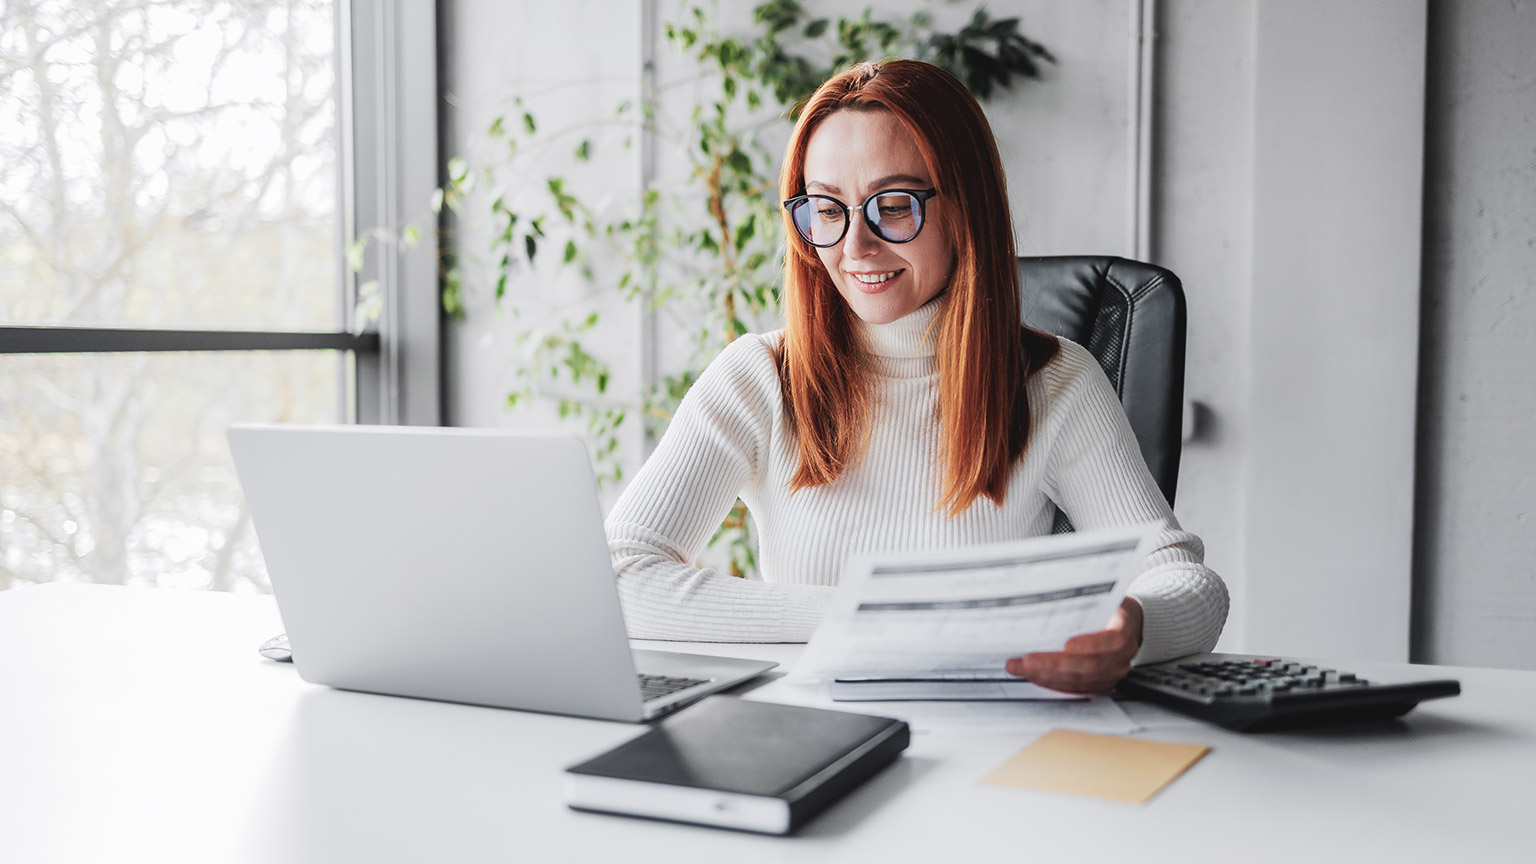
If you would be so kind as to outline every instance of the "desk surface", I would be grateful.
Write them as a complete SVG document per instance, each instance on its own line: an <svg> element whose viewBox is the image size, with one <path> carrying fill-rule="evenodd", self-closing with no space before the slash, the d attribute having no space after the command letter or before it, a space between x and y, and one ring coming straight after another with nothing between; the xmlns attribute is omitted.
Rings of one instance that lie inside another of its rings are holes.
<svg viewBox="0 0 1536 864"><path fill-rule="evenodd" d="M90 861L224 862L615 861L991 861L1009 853L1039 861L1529 860L1531 802L1536 801L1536 672L1426 667L1425 673L1462 679L1463 696L1422 706L1400 721L1366 729L1241 735L1181 720L1147 731L1149 738L1211 745L1212 753L1147 804L1134 805L980 784L979 780L1035 738L1041 730L919 735L903 759L792 838L776 838L569 811L562 802L562 767L639 733L630 725L342 692L304 683L290 666L259 659L254 647L281 627L270 597L56 584L0 593L0 860L17 862ZM800 646L730 646L730 653L791 661ZM1357 663L1363 674L1393 667Z"/></svg>

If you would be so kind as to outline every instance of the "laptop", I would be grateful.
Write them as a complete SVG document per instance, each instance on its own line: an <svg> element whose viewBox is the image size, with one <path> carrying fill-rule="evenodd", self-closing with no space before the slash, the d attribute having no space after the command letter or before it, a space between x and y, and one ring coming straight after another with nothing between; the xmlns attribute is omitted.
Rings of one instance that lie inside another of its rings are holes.
<svg viewBox="0 0 1536 864"><path fill-rule="evenodd" d="M230 447L297 668L304 680L349 690L632 722L648 721L763 673L775 662L630 649L587 448L579 438L491 430L427 427L236 425L228 431Z"/></svg>

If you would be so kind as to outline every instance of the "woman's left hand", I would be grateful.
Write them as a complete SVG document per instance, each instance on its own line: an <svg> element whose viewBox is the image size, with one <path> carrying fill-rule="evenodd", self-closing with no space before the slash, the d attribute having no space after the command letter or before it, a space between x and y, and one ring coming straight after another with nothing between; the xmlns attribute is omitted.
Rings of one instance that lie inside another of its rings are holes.
<svg viewBox="0 0 1536 864"><path fill-rule="evenodd" d="M1062 651L1033 653L1006 661L1007 673L1024 677L1033 683L1058 691L1091 694L1105 694L1129 672L1131 660L1140 648L1143 628L1143 611L1137 600L1127 597L1113 615L1105 630L1073 637L1066 642Z"/></svg>

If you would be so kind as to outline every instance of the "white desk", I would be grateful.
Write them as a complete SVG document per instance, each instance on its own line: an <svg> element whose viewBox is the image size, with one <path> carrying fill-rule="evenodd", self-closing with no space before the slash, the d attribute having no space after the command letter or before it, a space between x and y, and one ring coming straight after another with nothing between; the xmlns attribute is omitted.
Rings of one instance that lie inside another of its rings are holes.
<svg viewBox="0 0 1536 864"><path fill-rule="evenodd" d="M1536 827L1536 673L1456 668L1424 671L1462 679L1463 696L1420 706L1403 721L1368 729L1239 735L1185 721L1145 732L1155 739L1209 744L1214 751L1152 801L1140 806L986 785L977 782L1039 733L919 735L899 762L792 838L774 838L569 811L561 801L562 767L639 733L636 726L341 692L305 684L290 666L261 660L254 647L281 629L274 603L265 597L59 584L0 593L0 861L27 864L58 861L254 862L645 861L1050 861L1531 861ZM791 661L799 646L730 646L739 654Z"/></svg>

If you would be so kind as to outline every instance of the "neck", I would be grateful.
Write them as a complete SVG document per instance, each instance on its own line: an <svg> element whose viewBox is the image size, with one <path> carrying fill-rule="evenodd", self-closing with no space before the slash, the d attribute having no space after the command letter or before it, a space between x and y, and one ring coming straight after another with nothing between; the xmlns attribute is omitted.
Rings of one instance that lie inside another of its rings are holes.
<svg viewBox="0 0 1536 864"><path fill-rule="evenodd" d="M936 370L938 329L937 319L943 308L946 295L942 293L920 308L899 319L886 324L872 324L860 320L858 324L864 340L865 347L871 356L878 373L884 377L907 378L927 376Z"/></svg>

